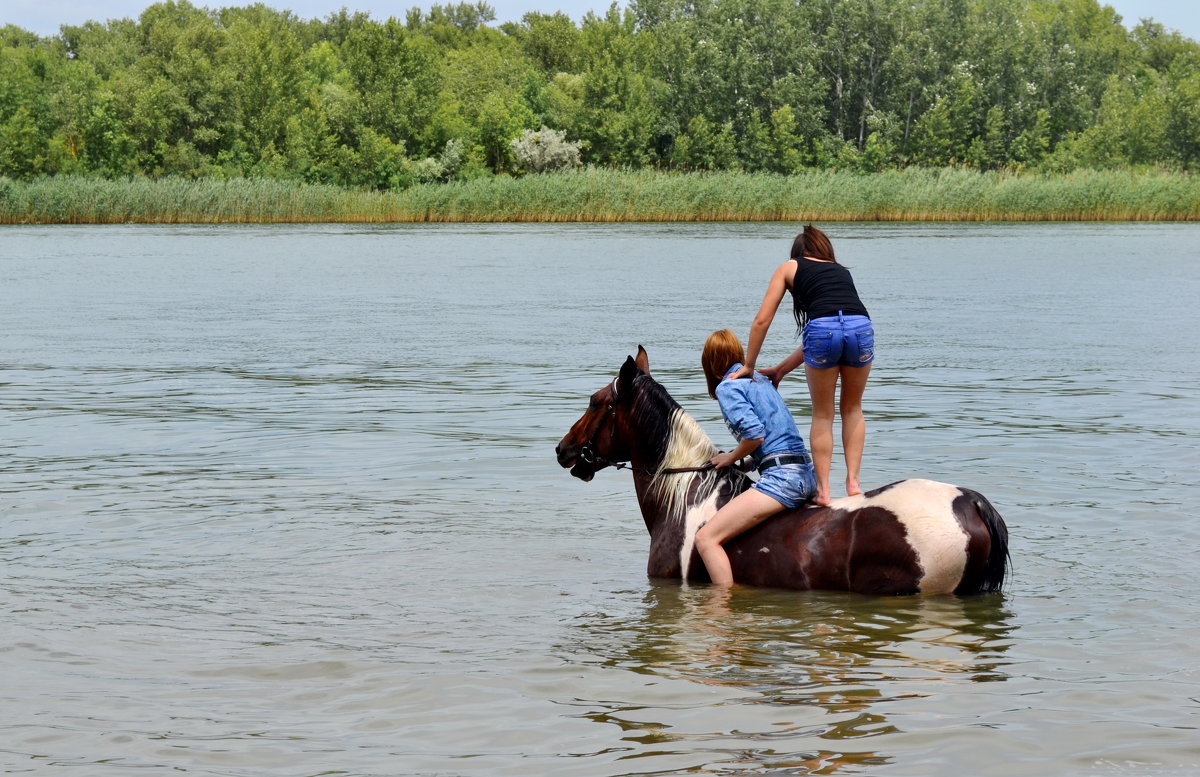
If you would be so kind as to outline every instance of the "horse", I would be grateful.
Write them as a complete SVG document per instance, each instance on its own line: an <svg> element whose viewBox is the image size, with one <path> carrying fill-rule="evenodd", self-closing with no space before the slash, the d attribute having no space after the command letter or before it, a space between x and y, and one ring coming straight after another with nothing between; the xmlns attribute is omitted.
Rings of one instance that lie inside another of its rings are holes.
<svg viewBox="0 0 1200 777"><path fill-rule="evenodd" d="M833 500L829 506L804 505L780 512L724 544L738 584L797 590L845 591L873 595L944 594L966 595L1001 591L1009 559L1007 526L987 498L972 490L926 479L907 479L860 494ZM711 582L694 543L696 531L725 503L754 484L747 474L733 467L716 470L707 462L718 450L704 431L650 374L648 354L639 344L637 357L629 356L612 382L591 395L588 408L556 446L558 464L585 483L607 466L632 470L637 499L650 539L647 572L650 577L701 583Z"/></svg>

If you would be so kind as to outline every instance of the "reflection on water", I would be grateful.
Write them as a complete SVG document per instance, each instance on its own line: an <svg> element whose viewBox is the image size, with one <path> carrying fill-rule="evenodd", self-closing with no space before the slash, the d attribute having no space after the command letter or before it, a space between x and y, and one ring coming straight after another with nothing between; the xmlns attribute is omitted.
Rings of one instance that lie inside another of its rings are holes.
<svg viewBox="0 0 1200 777"><path fill-rule="evenodd" d="M671 680L682 680L719 690L724 712L716 729L697 730L687 725L689 704L661 706L576 698L569 702L587 719L621 728L623 741L655 745L655 752L690 752L698 741L730 740L756 744L752 761L762 767L798 774L829 773L843 768L885 764L891 760L885 749L868 748L871 738L900 731L888 714L895 704L968 691L971 684L1005 681L1006 653L1017 631L1003 596L874 598L854 595L680 586L670 582L651 582L639 609L613 617L601 612L583 615L572 624L575 643L559 646L575 660L598 660L604 667ZM738 750L719 745L731 766L739 762ZM827 747L813 750L814 738ZM705 708L714 700L703 696Z"/></svg>

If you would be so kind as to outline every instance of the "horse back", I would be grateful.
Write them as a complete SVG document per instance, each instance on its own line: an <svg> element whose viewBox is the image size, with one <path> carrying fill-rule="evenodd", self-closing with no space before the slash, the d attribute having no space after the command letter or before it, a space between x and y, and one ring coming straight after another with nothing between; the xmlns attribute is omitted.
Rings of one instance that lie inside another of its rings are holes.
<svg viewBox="0 0 1200 777"><path fill-rule="evenodd" d="M904 529L887 510L871 507L853 510L826 507L808 506L780 514L725 544L736 580L744 584L803 590L840 590L871 594L901 594L918 592L922 570L917 555L907 542Z"/></svg>
<svg viewBox="0 0 1200 777"><path fill-rule="evenodd" d="M1007 534L1001 518L981 494L948 484L925 480L905 480L860 495L836 500L828 507L808 506L784 511L725 544L736 580L744 584L804 590L841 590L869 594L966 593L1000 590L1007 553Z"/></svg>

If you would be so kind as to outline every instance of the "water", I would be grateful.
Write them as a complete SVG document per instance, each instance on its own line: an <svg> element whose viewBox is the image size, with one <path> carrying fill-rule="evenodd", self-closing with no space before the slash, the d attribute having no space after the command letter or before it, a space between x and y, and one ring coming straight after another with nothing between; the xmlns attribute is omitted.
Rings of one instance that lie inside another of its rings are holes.
<svg viewBox="0 0 1200 777"><path fill-rule="evenodd" d="M4 774L381 775L889 775L1188 775L1200 773L1200 613L1196 592L1200 455L1200 232L1195 225L831 225L829 230L876 320L879 355L865 399L869 425L864 486L919 474L978 489L1007 517L1012 539L1012 578L1003 596L881 599L838 594L740 590L729 596L644 578L646 539L627 473L606 472L584 485L555 465L553 445L640 342L657 376L723 447L730 444L698 367L699 346L715 327L745 332L772 270L786 255L795 225L682 226L214 227L8 227L0 231L0 761ZM794 328L784 310L769 335L764 365L795 347ZM798 418L808 413L799 375L781 387Z"/></svg>

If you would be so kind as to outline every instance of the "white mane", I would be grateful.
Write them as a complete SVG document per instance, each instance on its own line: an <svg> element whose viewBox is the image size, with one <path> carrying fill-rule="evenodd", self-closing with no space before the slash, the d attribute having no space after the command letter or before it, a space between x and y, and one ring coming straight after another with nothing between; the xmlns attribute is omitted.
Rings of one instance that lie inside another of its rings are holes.
<svg viewBox="0 0 1200 777"><path fill-rule="evenodd" d="M696 421L681 408L675 408L670 416L670 434L666 451L656 473L651 488L659 495L669 519L680 519L687 508L686 502L687 494L695 477L705 473L699 472L666 473L662 471L678 468L699 467L706 463L719 451Z"/></svg>

